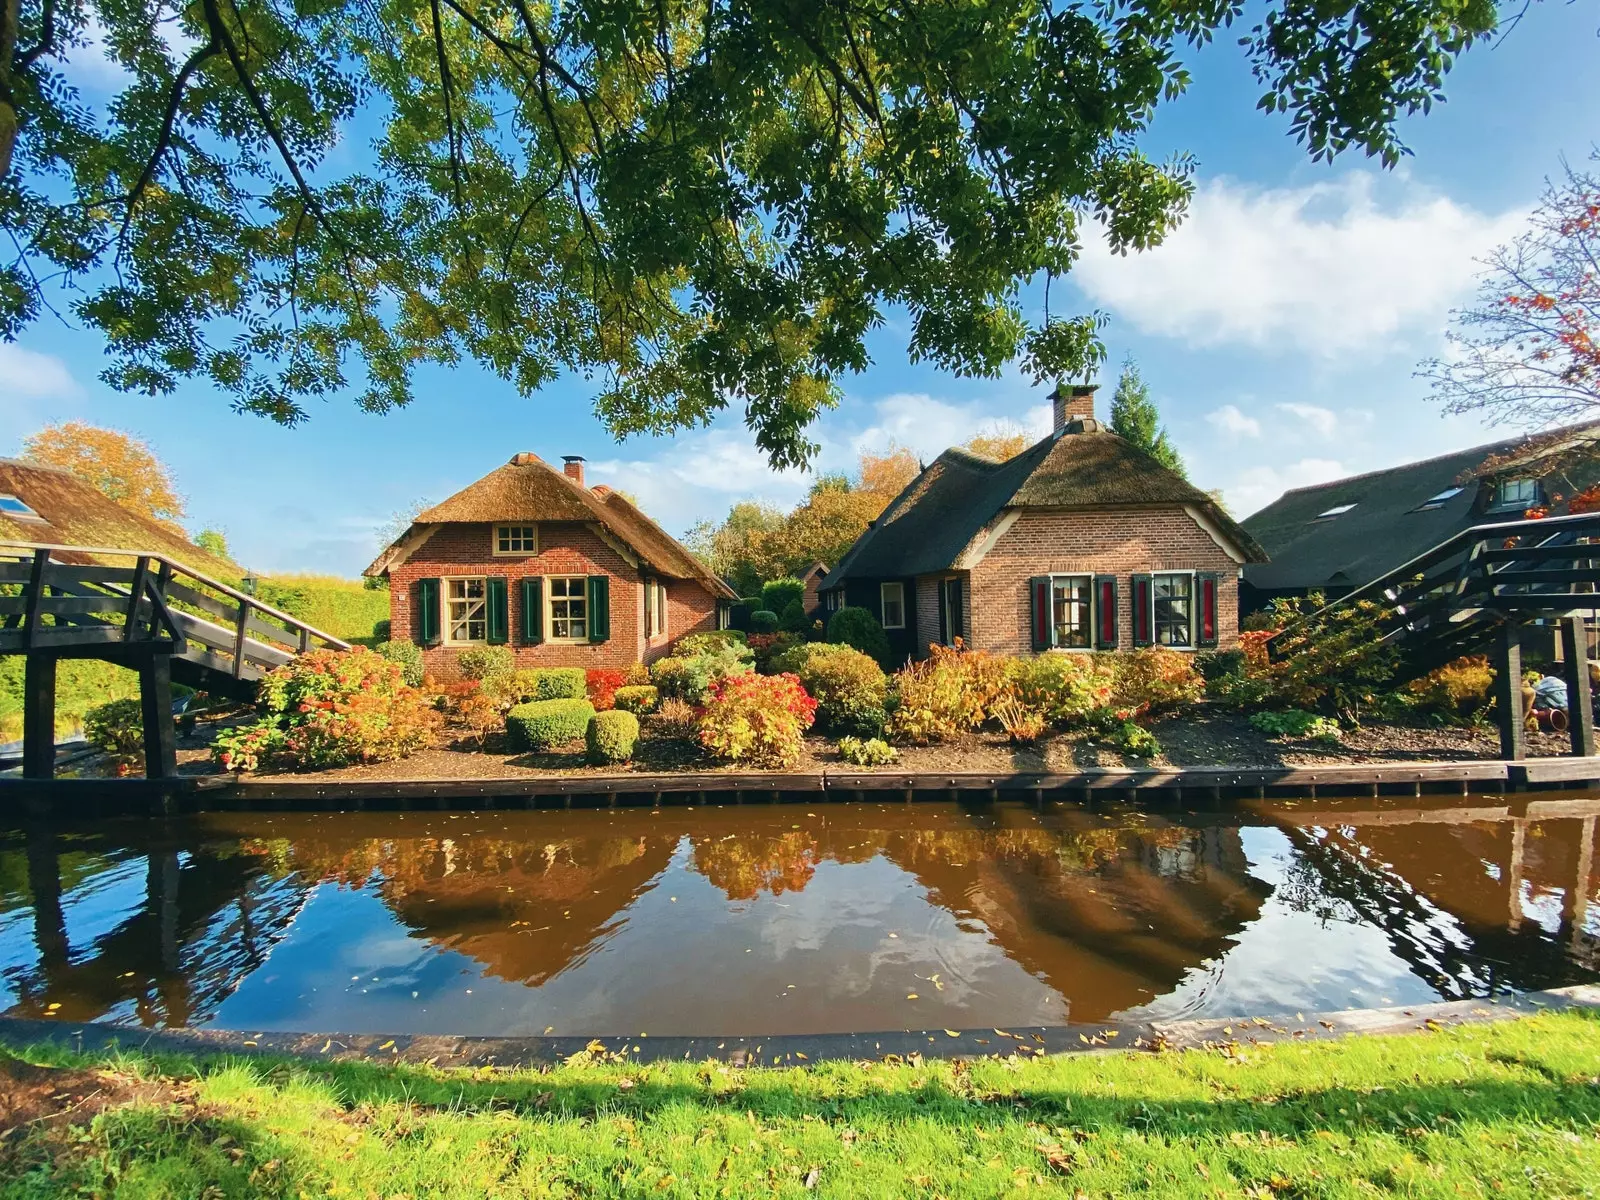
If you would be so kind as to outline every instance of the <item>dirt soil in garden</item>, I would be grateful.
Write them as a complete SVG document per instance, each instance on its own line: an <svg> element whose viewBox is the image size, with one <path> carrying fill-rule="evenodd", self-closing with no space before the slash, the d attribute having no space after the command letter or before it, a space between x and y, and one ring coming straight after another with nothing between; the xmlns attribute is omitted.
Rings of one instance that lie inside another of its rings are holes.
<svg viewBox="0 0 1600 1200"><path fill-rule="evenodd" d="M1425 761L1451 761L1498 758L1498 733L1489 726L1437 727L1375 722L1345 732L1343 745L1334 749L1306 741L1270 739L1252 728L1243 714L1201 705L1181 716L1155 721L1150 726L1164 752L1154 759L1123 758L1101 737L1082 731L1052 734L1030 746L1013 746L999 733L981 732L936 745L899 747L900 760L890 767L860 768L842 762L832 739L817 735L807 737L802 757L779 773L801 774L840 770L898 773L991 772L995 773L1070 772L1087 767L1326 766ZM286 781L307 778L351 782L517 778L553 775L577 775L748 772L751 768L707 758L691 739L673 735L657 717L646 717L634 762L623 766L599 768L585 764L582 743L541 754L511 751L500 734L486 739L481 747L459 730L447 729L435 747L401 761L306 773L262 774L251 778ZM249 715L241 712L214 723L202 721L194 733L179 739L179 767L182 775L216 773L207 748L215 732ZM1566 735L1543 732L1528 735L1528 753L1534 757L1560 756L1570 751ZM115 773L108 761L89 759L74 765L79 776L109 776Z"/></svg>

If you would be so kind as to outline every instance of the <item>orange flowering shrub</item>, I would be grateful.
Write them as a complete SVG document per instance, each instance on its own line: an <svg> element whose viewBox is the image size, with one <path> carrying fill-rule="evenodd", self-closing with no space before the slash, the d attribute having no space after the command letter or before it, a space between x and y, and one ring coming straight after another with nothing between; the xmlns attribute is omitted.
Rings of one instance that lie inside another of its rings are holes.
<svg viewBox="0 0 1600 1200"><path fill-rule="evenodd" d="M1136 715L1152 712L1168 711L1195 703L1204 694L1205 682L1190 655L1160 647L1146 647L1116 656L1115 664L1116 678L1113 691L1113 706Z"/></svg>
<svg viewBox="0 0 1600 1200"><path fill-rule="evenodd" d="M614 697L617 689L627 684L628 674L625 670L604 668L591 668L586 671L586 689L588 698L597 711L606 711L615 707Z"/></svg>
<svg viewBox="0 0 1600 1200"><path fill-rule="evenodd" d="M964 651L959 640L954 648L930 644L930 658L904 668L892 678L896 703L885 728L895 739L920 743L945 740L981 726L996 701L1009 693L1008 667L1010 660L981 651Z"/></svg>
<svg viewBox="0 0 1600 1200"><path fill-rule="evenodd" d="M401 666L361 647L346 651L321 650L302 655L266 675L259 686L257 707L262 716L256 723L221 734L213 744L213 757L227 770L253 770L265 765L315 769L402 758L429 745L441 721L425 693L404 684Z"/></svg>
<svg viewBox="0 0 1600 1200"><path fill-rule="evenodd" d="M1407 690L1421 706L1449 718L1465 717L1487 706L1495 674L1484 655L1460 657L1407 684Z"/></svg>
<svg viewBox="0 0 1600 1200"><path fill-rule="evenodd" d="M699 720L700 745L718 757L760 766L786 766L799 757L805 731L813 724L817 704L793 673L769 676L749 673L726 675L712 681Z"/></svg>

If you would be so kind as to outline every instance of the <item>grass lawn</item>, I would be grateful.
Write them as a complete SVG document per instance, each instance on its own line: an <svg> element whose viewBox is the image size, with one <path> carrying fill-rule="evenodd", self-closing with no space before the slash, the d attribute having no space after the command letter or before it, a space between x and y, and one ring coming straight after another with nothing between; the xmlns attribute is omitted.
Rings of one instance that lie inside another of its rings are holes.
<svg viewBox="0 0 1600 1200"><path fill-rule="evenodd" d="M1069 1196L1591 1196L1600 1183L1600 1020L1571 1012L1416 1035L1245 1050L894 1065L832 1062L794 1070L577 1062L548 1072L442 1071L423 1067L81 1056L37 1046L20 1058L63 1069L46 1073L0 1058L0 1123L15 1126L0 1141L0 1197L103 1195L151 1197L318 1196L690 1196L979 1197L1036 1189Z"/></svg>

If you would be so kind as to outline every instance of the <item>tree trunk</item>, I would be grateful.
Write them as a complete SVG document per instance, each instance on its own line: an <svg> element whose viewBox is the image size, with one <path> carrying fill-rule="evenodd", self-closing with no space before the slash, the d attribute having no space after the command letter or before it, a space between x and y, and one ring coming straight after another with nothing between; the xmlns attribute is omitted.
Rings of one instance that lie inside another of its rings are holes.
<svg viewBox="0 0 1600 1200"><path fill-rule="evenodd" d="M18 119L14 104L14 64L20 25L20 0L0 0L0 180L5 179L9 173L18 129Z"/></svg>

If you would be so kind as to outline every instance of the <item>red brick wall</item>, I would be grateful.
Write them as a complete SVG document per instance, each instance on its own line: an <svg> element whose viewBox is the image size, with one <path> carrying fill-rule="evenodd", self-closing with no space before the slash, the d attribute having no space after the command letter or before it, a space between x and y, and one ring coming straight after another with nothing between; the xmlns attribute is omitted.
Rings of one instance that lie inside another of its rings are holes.
<svg viewBox="0 0 1600 1200"><path fill-rule="evenodd" d="M645 639L643 661L652 662L668 653L672 644L687 634L716 629L716 598L696 582L685 580L666 580L667 596L667 618L665 632L661 635Z"/></svg>
<svg viewBox="0 0 1600 1200"><path fill-rule="evenodd" d="M656 639L646 648L643 636L643 591L640 573L590 528L580 523L540 523L537 556L493 556L490 525L453 525L440 528L403 564L390 572L392 637L415 640L417 635L412 612L413 586L418 579L468 575L505 576L508 580L511 642L519 666L623 667L664 652L667 641L691 630L707 611L714 626L715 603L710 594L693 582L669 581L669 639ZM598 644L544 643L529 647L521 644L522 615L519 580L527 576L599 575L611 577L611 628L609 641ZM463 648L442 646L424 650L425 669L443 681L459 677L455 661Z"/></svg>
<svg viewBox="0 0 1600 1200"><path fill-rule="evenodd" d="M1027 582L1033 576L1057 573L1112 574L1119 580L1118 640L1122 649L1132 649L1130 574L1167 570L1213 571L1219 576L1217 624L1220 648L1236 645L1238 626L1238 565L1181 507L1137 511L1069 512L1024 511L971 573L967 620L973 647L1008 654L1031 654L1030 611Z"/></svg>

